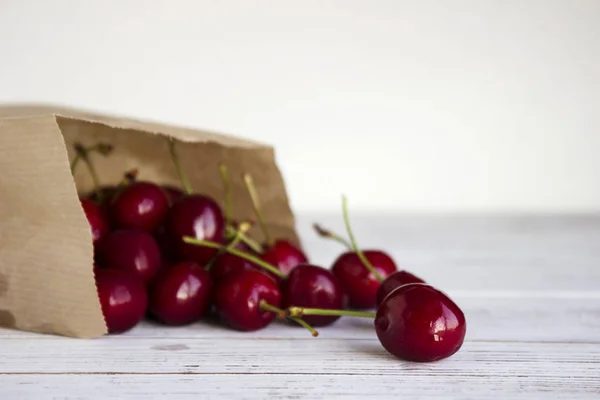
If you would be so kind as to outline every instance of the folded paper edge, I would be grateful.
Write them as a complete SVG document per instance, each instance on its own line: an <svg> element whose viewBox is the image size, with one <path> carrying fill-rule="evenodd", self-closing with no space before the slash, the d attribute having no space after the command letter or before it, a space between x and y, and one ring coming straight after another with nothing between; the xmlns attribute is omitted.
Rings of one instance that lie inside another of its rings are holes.
<svg viewBox="0 0 600 400"><path fill-rule="evenodd" d="M213 143L232 147L251 148L274 148L268 144L224 133L189 127L179 126L157 122L95 112L69 107L58 106L46 104L0 104L0 119L25 118L46 115L51 115L55 117L97 124L116 129L142 131L147 133L172 137L182 142L197 143Z"/></svg>

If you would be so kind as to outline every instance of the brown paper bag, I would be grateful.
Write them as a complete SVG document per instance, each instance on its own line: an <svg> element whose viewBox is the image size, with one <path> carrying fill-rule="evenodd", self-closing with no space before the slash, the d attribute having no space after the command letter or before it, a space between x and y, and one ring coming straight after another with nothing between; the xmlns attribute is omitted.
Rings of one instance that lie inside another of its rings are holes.
<svg viewBox="0 0 600 400"><path fill-rule="evenodd" d="M86 146L101 142L111 143L116 147L109 157L94 157L102 184L117 184L125 170L139 168L139 179L164 184L180 184L169 154L167 137L176 138L182 165L195 191L211 196L223 206L224 195L218 168L219 162L225 162L229 167L236 219L241 220L252 216L252 208L241 177L244 172L252 174L263 205L266 221L273 237L286 238L300 246L282 175L277 167L273 148L259 143L219 134L121 118L117 118L57 107L9 105L0 107L0 325L21 330L83 338L97 337L107 333L96 291L92 268L93 254L91 233L77 195L92 190L92 182L85 168L78 168L73 179L68 165L74 156L73 143L79 142ZM254 229L251 233L259 240L265 239Z"/></svg>

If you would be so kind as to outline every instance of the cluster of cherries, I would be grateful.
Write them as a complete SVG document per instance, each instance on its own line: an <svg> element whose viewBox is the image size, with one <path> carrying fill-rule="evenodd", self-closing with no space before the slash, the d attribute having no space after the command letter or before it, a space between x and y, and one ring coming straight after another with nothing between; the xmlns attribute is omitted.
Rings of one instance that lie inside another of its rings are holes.
<svg viewBox="0 0 600 400"><path fill-rule="evenodd" d="M311 264L303 251L289 240L270 238L252 177L245 174L244 180L266 243L259 243L247 233L255 221L234 221L226 165L220 166L225 195L225 211L213 198L193 192L178 160L174 141L169 141L171 156L185 190L138 180L135 173L128 173L118 186L100 187L90 156L94 152L106 155L113 149L109 145L101 144L87 148L77 144L72 171L80 160L87 165L96 186L95 192L79 198L91 227L94 247L94 269L98 294L108 331L113 334L130 330L146 317L166 325L177 326L191 324L213 314L226 325L241 331L257 331L280 319L301 325L317 336L316 327L331 325L343 316L372 318L377 336L386 351L404 360L424 362L440 360L456 353L462 347L466 330L464 313L448 296L407 271L398 269L391 257L383 251L359 249L350 226L345 197L343 201L343 212L350 241L315 225L316 233L343 243L349 249L336 259L331 269Z"/></svg>

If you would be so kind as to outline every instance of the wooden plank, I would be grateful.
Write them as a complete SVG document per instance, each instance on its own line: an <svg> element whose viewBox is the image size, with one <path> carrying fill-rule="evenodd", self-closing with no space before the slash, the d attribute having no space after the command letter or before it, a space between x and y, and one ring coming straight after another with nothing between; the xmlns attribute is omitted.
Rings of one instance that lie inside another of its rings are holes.
<svg viewBox="0 0 600 400"><path fill-rule="evenodd" d="M600 383L596 377L570 375L565 371L562 376L518 375L481 377L476 373L443 376L413 374L410 370L398 375L314 375L308 374L236 375L227 374L207 375L165 375L159 374L137 375L22 375L0 376L0 398L26 400L51 399L71 400L78 399L175 399L228 399L251 400L259 399L292 400L306 399L317 400L343 399L347 400L382 399L510 399L598 399L600 392Z"/></svg>
<svg viewBox="0 0 600 400"><path fill-rule="evenodd" d="M375 339L308 339L304 340L246 339L157 339L72 341L68 345L51 341L5 340L3 346L0 374L29 373L35 374L50 373L68 374L81 373L204 373L273 374L282 373L374 375L397 375L409 370L415 375L472 375L492 377L518 375L600 377L600 343L573 343L467 342L456 356L436 363L410 363L399 360L388 354Z"/></svg>
<svg viewBox="0 0 600 400"><path fill-rule="evenodd" d="M600 342L600 298L578 298L562 297L556 298L484 297L463 295L455 298L467 315L468 331L467 336L469 340L544 341L561 341ZM110 337L110 340L126 340L134 338L170 338L174 339L213 338L238 340L251 338L304 339L309 337L306 331L294 325L276 323L264 330L248 333L234 331L211 321L180 327L166 327L146 322L126 334ZM340 338L374 339L375 335L370 320L345 318L339 320L332 326L320 328L320 336L316 340ZM70 346L72 340L0 328L0 339L64 340L64 347Z"/></svg>
<svg viewBox="0 0 600 400"><path fill-rule="evenodd" d="M400 267L413 272L429 282L449 291L537 291L547 296L558 291L576 292L584 296L588 292L597 294L600 290L600 215L564 216L533 215L511 216L491 216L487 215L453 216L364 214L356 212L350 216L360 247L384 249L392 255ZM297 226L304 245L312 261L329 268L343 249L339 244L317 237L310 226L314 222L320 222L341 233L345 232L341 215L323 214L299 214Z"/></svg>

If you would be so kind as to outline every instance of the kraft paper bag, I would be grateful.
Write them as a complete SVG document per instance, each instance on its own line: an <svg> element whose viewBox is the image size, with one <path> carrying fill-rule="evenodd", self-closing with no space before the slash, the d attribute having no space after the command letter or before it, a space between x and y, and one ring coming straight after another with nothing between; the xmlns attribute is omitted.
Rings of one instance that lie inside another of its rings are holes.
<svg viewBox="0 0 600 400"><path fill-rule="evenodd" d="M290 240L301 247L295 228L295 219L288 201L284 180L276 163L274 149L270 146L221 134L89 113L77 110L37 105L0 105L0 325L20 330L82 338L100 337L107 332L96 290L93 269L93 252L91 232L77 195L90 192L93 187L88 171L82 166L71 176L70 162L75 156L74 146L76 142L88 146L103 142L113 144L114 150L108 157L94 156L93 160L102 184L113 185L121 181L124 171L136 168L140 171L137 179L180 186L168 149L168 138L175 138L182 165L195 191L213 197L224 208L224 193L218 167L221 162L228 165L234 206L234 219L243 220L253 215L253 209L242 179L243 172L252 174L260 197L271 236ZM250 233L259 241L265 238L254 227Z"/></svg>

